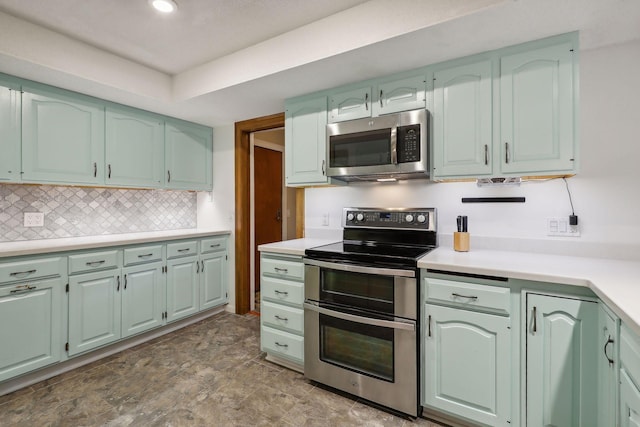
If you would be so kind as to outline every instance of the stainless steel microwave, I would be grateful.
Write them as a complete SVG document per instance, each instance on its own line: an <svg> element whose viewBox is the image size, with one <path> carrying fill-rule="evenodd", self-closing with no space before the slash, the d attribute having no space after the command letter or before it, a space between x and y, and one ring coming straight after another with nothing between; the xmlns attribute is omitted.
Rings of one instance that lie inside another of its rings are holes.
<svg viewBox="0 0 640 427"><path fill-rule="evenodd" d="M336 123L327 124L327 176L346 181L362 180L366 181L379 180L379 181L429 177L429 149L428 145L429 135L428 122L429 113L425 108L380 116L373 118L366 118Z"/></svg>

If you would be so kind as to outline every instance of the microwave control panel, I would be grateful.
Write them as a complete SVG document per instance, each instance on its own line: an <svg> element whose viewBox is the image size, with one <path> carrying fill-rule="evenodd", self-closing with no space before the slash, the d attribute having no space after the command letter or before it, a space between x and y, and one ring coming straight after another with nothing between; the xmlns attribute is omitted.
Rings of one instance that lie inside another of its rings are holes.
<svg viewBox="0 0 640 427"><path fill-rule="evenodd" d="M398 126L396 135L397 139L396 145L397 149L397 162L402 163L417 162L421 160L420 145L420 125L418 124L410 125Z"/></svg>

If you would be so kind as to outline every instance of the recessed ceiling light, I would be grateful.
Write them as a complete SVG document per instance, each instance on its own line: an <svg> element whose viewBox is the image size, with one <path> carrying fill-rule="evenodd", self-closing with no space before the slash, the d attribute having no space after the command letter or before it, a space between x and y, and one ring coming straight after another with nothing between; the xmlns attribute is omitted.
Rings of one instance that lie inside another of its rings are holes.
<svg viewBox="0 0 640 427"><path fill-rule="evenodd" d="M178 7L174 0L148 0L151 5L157 10L164 13L169 13L174 12L177 8Z"/></svg>

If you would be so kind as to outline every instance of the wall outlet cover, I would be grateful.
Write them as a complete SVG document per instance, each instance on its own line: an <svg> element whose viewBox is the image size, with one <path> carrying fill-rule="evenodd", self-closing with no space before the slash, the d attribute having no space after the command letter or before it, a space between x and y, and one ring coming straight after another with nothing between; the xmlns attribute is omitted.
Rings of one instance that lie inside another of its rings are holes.
<svg viewBox="0 0 640 427"><path fill-rule="evenodd" d="M24 212L24 227L44 227L44 213L40 212Z"/></svg>

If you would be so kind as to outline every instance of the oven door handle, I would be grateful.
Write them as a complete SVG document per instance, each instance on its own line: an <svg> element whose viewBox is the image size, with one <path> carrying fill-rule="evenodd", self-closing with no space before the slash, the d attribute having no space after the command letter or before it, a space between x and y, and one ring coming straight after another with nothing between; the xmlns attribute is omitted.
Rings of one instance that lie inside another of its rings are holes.
<svg viewBox="0 0 640 427"><path fill-rule="evenodd" d="M305 258L304 263L308 265L311 265L329 269L351 272L369 274L373 274L389 276L416 277L415 271L411 270L404 270L387 268L371 267L350 264L331 262L321 261L313 259Z"/></svg>
<svg viewBox="0 0 640 427"><path fill-rule="evenodd" d="M303 303L304 309L306 309L333 317L348 321L375 326L413 331L415 331L415 322L411 321L391 321L378 319L374 319L350 314L324 308L308 302Z"/></svg>

